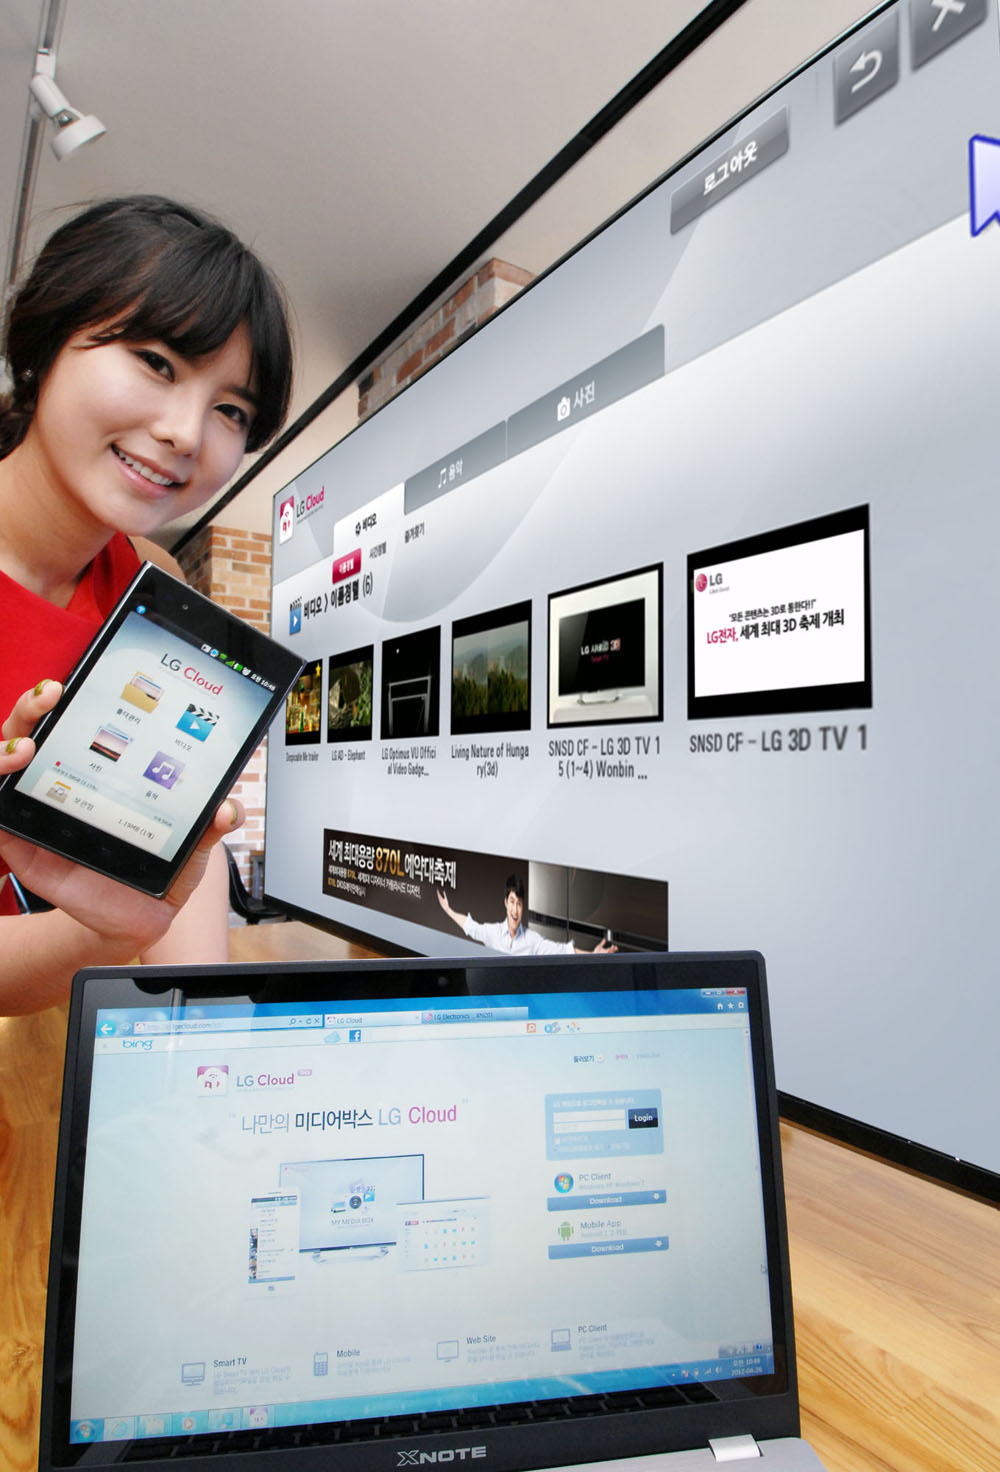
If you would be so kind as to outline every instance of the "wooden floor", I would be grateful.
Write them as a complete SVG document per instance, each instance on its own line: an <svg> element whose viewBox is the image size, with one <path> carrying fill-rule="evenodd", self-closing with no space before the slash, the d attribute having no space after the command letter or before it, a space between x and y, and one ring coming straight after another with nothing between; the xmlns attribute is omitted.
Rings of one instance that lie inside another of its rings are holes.
<svg viewBox="0 0 1000 1472"><path fill-rule="evenodd" d="M787 1124L782 1132L804 1433L831 1472L1000 1472L1000 1211ZM49 1225L65 1026L65 1012L55 1010L32 1017L0 1020L0 1472L27 1472L35 1467ZM294 923L231 931L233 960L344 959L369 954L305 925Z"/></svg>

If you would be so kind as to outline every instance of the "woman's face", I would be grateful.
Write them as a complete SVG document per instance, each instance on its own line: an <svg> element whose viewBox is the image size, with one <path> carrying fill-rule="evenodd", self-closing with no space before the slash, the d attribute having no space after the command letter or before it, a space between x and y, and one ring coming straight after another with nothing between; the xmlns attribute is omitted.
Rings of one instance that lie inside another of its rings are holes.
<svg viewBox="0 0 1000 1472"><path fill-rule="evenodd" d="M92 331L70 337L44 380L24 446L52 489L101 526L143 536L201 505L230 480L241 461L256 402L251 384L251 352L248 331L242 325L218 351L196 360L186 359L159 341L95 343Z"/></svg>

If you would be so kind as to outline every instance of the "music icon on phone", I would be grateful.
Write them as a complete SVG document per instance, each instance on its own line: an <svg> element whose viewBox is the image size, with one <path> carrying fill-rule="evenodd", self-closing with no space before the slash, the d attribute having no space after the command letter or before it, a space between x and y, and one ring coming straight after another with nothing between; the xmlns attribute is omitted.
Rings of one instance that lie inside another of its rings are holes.
<svg viewBox="0 0 1000 1472"><path fill-rule="evenodd" d="M178 761L174 756L169 756L161 751L157 752L145 770L144 775L161 786L168 789L172 788L184 768L185 763Z"/></svg>

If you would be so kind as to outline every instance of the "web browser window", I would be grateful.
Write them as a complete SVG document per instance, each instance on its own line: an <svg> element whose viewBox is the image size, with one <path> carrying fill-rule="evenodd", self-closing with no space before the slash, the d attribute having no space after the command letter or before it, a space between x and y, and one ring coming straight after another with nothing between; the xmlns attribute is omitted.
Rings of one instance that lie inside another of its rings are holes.
<svg viewBox="0 0 1000 1472"><path fill-rule="evenodd" d="M735 986L625 995L600 992L442 1003L432 999L275 1009L227 1004L97 1013L80 1249L70 1435L72 1442L246 1429L767 1374L774 1364L747 993Z"/></svg>

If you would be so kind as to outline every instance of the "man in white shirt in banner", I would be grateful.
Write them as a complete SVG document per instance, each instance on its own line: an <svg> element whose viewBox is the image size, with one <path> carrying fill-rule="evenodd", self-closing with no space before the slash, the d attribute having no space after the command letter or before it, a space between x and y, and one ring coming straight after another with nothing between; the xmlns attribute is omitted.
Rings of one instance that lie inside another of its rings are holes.
<svg viewBox="0 0 1000 1472"><path fill-rule="evenodd" d="M461 915L453 909L443 891L437 890L439 902L446 914L470 938L490 948L508 955L583 954L611 953L617 950L616 946L603 939L589 952L581 950L572 941L561 943L549 940L528 929L522 922L524 907L524 885L519 876L513 874L508 877L505 887L505 921L482 924L473 919L470 914Z"/></svg>

